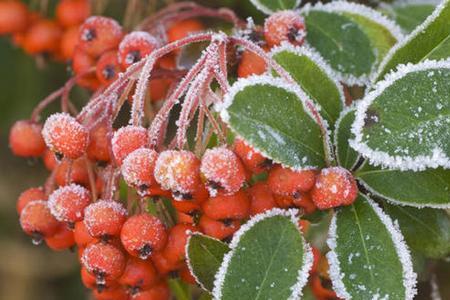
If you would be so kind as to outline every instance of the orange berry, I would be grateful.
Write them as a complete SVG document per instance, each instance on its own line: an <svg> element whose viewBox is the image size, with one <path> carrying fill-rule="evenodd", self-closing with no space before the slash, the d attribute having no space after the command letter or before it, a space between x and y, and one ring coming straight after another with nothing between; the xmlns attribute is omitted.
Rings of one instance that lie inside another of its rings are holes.
<svg viewBox="0 0 450 300"><path fill-rule="evenodd" d="M125 181L128 185L138 188L138 193L144 195L146 194L148 189L152 186L157 185L157 183L153 175L158 154L155 150L150 149L146 148L141 148L134 151L127 156L124 160L121 169L122 174Z"/></svg>
<svg viewBox="0 0 450 300"><path fill-rule="evenodd" d="M205 29L203 24L197 20L195 19L187 19L175 23L171 25L167 32L168 43L173 42L179 40L186 37L191 34L202 31Z"/></svg>
<svg viewBox="0 0 450 300"><path fill-rule="evenodd" d="M73 231L69 229L66 225L60 225L58 231L57 229L56 233L49 237L45 238L46 243L49 248L55 251L60 251L68 249L74 246L75 244Z"/></svg>
<svg viewBox="0 0 450 300"><path fill-rule="evenodd" d="M125 257L121 250L114 246L109 244L99 243L88 245L83 252L81 262L83 267L85 267L89 273L95 275L96 279L96 282L101 284L106 282L106 280L111 280L118 279L123 274L126 264Z"/></svg>
<svg viewBox="0 0 450 300"><path fill-rule="evenodd" d="M215 197L212 197L208 200L202 205L205 215L215 220L219 220L238 219L238 220L247 218L249 216L250 208L250 202L245 192L241 190L235 194L231 195L224 195L220 194Z"/></svg>
<svg viewBox="0 0 450 300"><path fill-rule="evenodd" d="M175 271L181 268L182 266L182 262L178 261L171 261L166 258L163 254L162 252L156 252L152 254L151 259L159 274L161 275L165 275L173 271Z"/></svg>
<svg viewBox="0 0 450 300"><path fill-rule="evenodd" d="M329 167L331 168L322 169L319 175L312 191L312 200L317 207L321 210L339 206L352 204L356 199L358 195L358 190L356 182L351 172L341 167Z"/></svg>
<svg viewBox="0 0 450 300"><path fill-rule="evenodd" d="M246 168L247 168L254 173L258 174L263 172L267 170L271 165L271 161L263 156L252 147L250 146L240 138L236 138L234 144L234 151L240 158L244 164Z"/></svg>
<svg viewBox="0 0 450 300"><path fill-rule="evenodd" d="M88 89L95 90L101 85L95 73L96 59L92 57L78 47L74 49L72 61L72 69L76 75L85 74L85 75L77 79L77 84L83 87Z"/></svg>
<svg viewBox="0 0 450 300"><path fill-rule="evenodd" d="M245 49L242 53L237 72L239 78L244 78L248 77L252 75L260 75L266 72L267 68L267 64L265 63L264 59L255 53Z"/></svg>
<svg viewBox="0 0 450 300"><path fill-rule="evenodd" d="M302 45L305 39L306 35L306 30L304 20L302 16L298 12L292 11L281 11L273 14L265 20L264 29L264 35L267 42L270 47L277 46L281 44L284 41L288 42L294 45L298 46Z"/></svg>
<svg viewBox="0 0 450 300"><path fill-rule="evenodd" d="M147 261L139 259L140 258L129 257L124 271L122 275L118 280L121 285L126 287L131 295L133 295L139 292L148 288L156 283L158 279L158 275L151 261Z"/></svg>
<svg viewBox="0 0 450 300"><path fill-rule="evenodd" d="M168 236L167 244L163 251L163 255L167 258L168 261L176 263L176 262L180 262L184 260L186 255L185 252L186 244L189 236L189 232L195 232L199 230L192 225L188 224L178 224L170 229Z"/></svg>
<svg viewBox="0 0 450 300"><path fill-rule="evenodd" d="M149 79L149 86L150 96L152 101L157 101L161 100L165 98L167 94L169 89L173 82L173 79L167 78L157 78L153 79Z"/></svg>
<svg viewBox="0 0 450 300"><path fill-rule="evenodd" d="M23 3L19 1L2 1L0 4L0 35L9 34L22 31L26 29L28 22L28 11L27 6Z"/></svg>
<svg viewBox="0 0 450 300"><path fill-rule="evenodd" d="M33 237L33 243L38 244L42 241L42 238L48 237L55 234L60 224L52 215L46 201L40 200L36 200L30 202L25 206L21 212L20 217L20 223L22 228L25 233Z"/></svg>
<svg viewBox="0 0 450 300"><path fill-rule="evenodd" d="M57 169L55 172L55 181L59 186L63 186L72 183L76 183L85 186L89 186L89 180L87 168L86 164L86 160L83 156L73 161L68 160L64 159L57 167Z"/></svg>
<svg viewBox="0 0 450 300"><path fill-rule="evenodd" d="M76 243L78 247L84 247L96 241L95 238L90 235L84 222L80 221L81 222L76 222L74 228L74 235L75 243Z"/></svg>
<svg viewBox="0 0 450 300"><path fill-rule="evenodd" d="M116 160L119 165L121 165L124 159L133 151L146 146L148 144L149 140L147 132L145 128L137 126L127 125L129 126L122 127L114 133L111 143L112 143L112 151Z"/></svg>
<svg viewBox="0 0 450 300"><path fill-rule="evenodd" d="M182 281L183 281L188 284L195 285L197 284L195 277L191 274L189 267L188 268L187 264L183 264L185 265L179 270L179 275Z"/></svg>
<svg viewBox="0 0 450 300"><path fill-rule="evenodd" d="M73 227L75 222L83 220L84 214L84 209L88 206L91 201L91 196L89 190L79 185L72 184L65 186L61 187L56 190L49 196L48 205L53 216L59 221L68 223L69 225Z"/></svg>
<svg viewBox="0 0 450 300"><path fill-rule="evenodd" d="M114 49L106 52L101 55L97 62L96 67L96 75L99 81L104 85L108 85L116 79L117 79L120 72L120 67L117 58L117 53Z"/></svg>
<svg viewBox="0 0 450 300"><path fill-rule="evenodd" d="M277 204L267 183L263 182L258 182L247 190L248 195L250 200L250 215L252 216L266 211L276 207Z"/></svg>
<svg viewBox="0 0 450 300"><path fill-rule="evenodd" d="M44 152L46 148L44 140L41 133L42 127L40 124L25 120L21 120L14 123L14 124L10 130L9 139L9 144L12 151L14 155L24 157L36 157L41 156Z"/></svg>
<svg viewBox="0 0 450 300"><path fill-rule="evenodd" d="M30 29L26 33L24 39L24 49L27 53L32 55L36 54L45 53L55 53L59 50L61 35L62 37L62 31L56 22L49 20L45 19L41 19L33 24Z"/></svg>
<svg viewBox="0 0 450 300"><path fill-rule="evenodd" d="M90 5L88 0L61 0L56 7L56 17L58 21L62 26L67 27L78 25L84 22L85 19L89 17L90 13Z"/></svg>
<svg viewBox="0 0 450 300"><path fill-rule="evenodd" d="M90 133L89 144L86 151L88 156L90 160L108 163L110 161L109 138L109 131L106 124L103 123L91 130Z"/></svg>
<svg viewBox="0 0 450 300"><path fill-rule="evenodd" d="M96 300L127 300L129 299L128 295L126 291L123 287L119 286L116 286L108 288L99 290L99 289L94 290L93 294Z"/></svg>
<svg viewBox="0 0 450 300"><path fill-rule="evenodd" d="M20 215L23 209L29 202L37 200L46 200L47 198L42 187L39 187L35 188L30 188L22 192L19 196L16 205L16 209L19 215Z"/></svg>
<svg viewBox="0 0 450 300"><path fill-rule="evenodd" d="M273 195L278 207L283 208L290 208L294 207L294 202L293 204L294 198L295 197L291 196L281 195L275 194Z"/></svg>
<svg viewBox="0 0 450 300"><path fill-rule="evenodd" d="M61 55L64 60L68 61L72 59L74 54L74 51L78 43L78 34L79 30L78 26L74 26L74 27L67 28L62 35L61 40L60 47L60 51L59 51Z"/></svg>
<svg viewBox="0 0 450 300"><path fill-rule="evenodd" d="M298 193L310 191L314 185L316 176L316 172L313 170L305 170L295 171L291 169L283 167L279 165L270 170L268 179L268 183L273 193L275 194L287 196L296 196Z"/></svg>
<svg viewBox="0 0 450 300"><path fill-rule="evenodd" d="M86 207L85 212L84 222L88 231L90 235L94 237L109 238L113 236L119 236L122 226L126 220L127 212L121 203L111 200L99 200L93 203Z"/></svg>
<svg viewBox="0 0 450 300"><path fill-rule="evenodd" d="M170 298L170 292L169 288L165 282L161 280L161 282L147 290L140 292L136 294L131 297L131 300L169 300Z"/></svg>
<svg viewBox="0 0 450 300"><path fill-rule="evenodd" d="M294 197L293 202L293 203L296 207L303 208L305 214L310 214L317 210L316 206L312 200L310 193L300 193L298 197Z"/></svg>
<svg viewBox="0 0 450 300"><path fill-rule="evenodd" d="M240 227L240 220L233 220L219 221L212 219L205 215L200 218L199 226L202 232L209 236L222 240L227 238L234 234Z"/></svg>
<svg viewBox="0 0 450 300"><path fill-rule="evenodd" d="M118 56L118 60L123 70L127 69L131 65L139 61L144 58L150 54L158 47L159 43L155 37L149 33L144 31L134 31L124 36L122 40L119 45Z"/></svg>
<svg viewBox="0 0 450 300"><path fill-rule="evenodd" d="M122 28L116 20L110 18L99 16L91 16L81 25L79 36L79 47L88 54L93 57L97 57L109 50L116 48L119 44L122 38Z"/></svg>

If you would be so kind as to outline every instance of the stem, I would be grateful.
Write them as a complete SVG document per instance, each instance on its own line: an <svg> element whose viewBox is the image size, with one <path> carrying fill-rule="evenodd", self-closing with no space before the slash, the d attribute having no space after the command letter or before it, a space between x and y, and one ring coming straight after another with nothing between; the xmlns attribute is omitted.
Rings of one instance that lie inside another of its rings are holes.
<svg viewBox="0 0 450 300"><path fill-rule="evenodd" d="M57 90L53 92L41 101L34 109L31 115L30 120L34 122L38 122L40 117L41 112L50 104L61 96L64 90L64 87L62 87Z"/></svg>
<svg viewBox="0 0 450 300"><path fill-rule="evenodd" d="M91 191L92 202L95 202L97 199L97 194L95 177L93 168L92 164L89 160L87 156L88 155L84 155L84 160L85 158L86 165L89 181L89 183Z"/></svg>
<svg viewBox="0 0 450 300"><path fill-rule="evenodd" d="M195 148L195 152L196 156L200 157L202 148L203 134L205 118L205 111L202 109L200 109L197 123L196 133L195 142L196 140ZM202 107L202 104L200 104L200 107Z"/></svg>
<svg viewBox="0 0 450 300"><path fill-rule="evenodd" d="M69 105L70 99L69 101L69 96L71 89L75 86L77 81L81 78L95 71L95 67L94 67L73 77L66 82L63 88L63 91L61 101L61 109L64 113L69 111Z"/></svg>

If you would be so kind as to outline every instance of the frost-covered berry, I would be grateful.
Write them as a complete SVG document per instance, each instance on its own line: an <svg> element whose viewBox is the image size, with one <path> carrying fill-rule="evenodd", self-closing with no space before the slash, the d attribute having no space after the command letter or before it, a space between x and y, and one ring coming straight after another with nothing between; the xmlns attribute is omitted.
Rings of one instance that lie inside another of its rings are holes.
<svg viewBox="0 0 450 300"><path fill-rule="evenodd" d="M83 219L84 215L84 210L89 204L91 200L91 195L89 191L85 188L79 185L75 184L65 186L61 187L54 191L49 197L48 205L52 214L57 220L68 223L70 226L74 226L74 223Z"/></svg>
<svg viewBox="0 0 450 300"><path fill-rule="evenodd" d="M108 238L119 235L123 224L126 220L127 212L121 203L111 200L99 200L86 207L84 214L84 222L89 233L92 237Z"/></svg>
<svg viewBox="0 0 450 300"><path fill-rule="evenodd" d="M295 196L302 192L306 192L312 189L314 185L316 178L316 172L313 170L305 170L295 171L291 169L280 166L276 166L270 170L268 179L268 183L273 193L276 194L286 196Z"/></svg>
<svg viewBox="0 0 450 300"><path fill-rule="evenodd" d="M133 295L139 292L148 288L156 283L158 279L158 275L151 261L146 260L142 260L138 258L133 257L129 257L124 271L122 275L118 281L121 285L125 286L128 290L129 294Z"/></svg>
<svg viewBox="0 0 450 300"><path fill-rule="evenodd" d="M254 173L258 174L263 172L270 168L272 164L271 160L266 158L245 142L241 138L237 138L234 143L234 151L240 158L244 164L247 169Z"/></svg>
<svg viewBox="0 0 450 300"><path fill-rule="evenodd" d="M38 157L42 155L45 151L46 147L44 140L41 133L42 127L40 124L36 123L26 120L21 120L14 123L14 124L10 130L9 139L9 143L12 153L17 156L26 157Z"/></svg>
<svg viewBox="0 0 450 300"><path fill-rule="evenodd" d="M250 202L246 193L242 190L232 195L223 195L219 194L217 197L212 197L205 202L202 206L205 214L209 217L216 220L240 219L244 219L249 216L250 208Z"/></svg>
<svg viewBox="0 0 450 300"><path fill-rule="evenodd" d="M158 153L154 150L146 148L141 148L136 150L131 153L125 158L121 167L121 171L124 179L128 185L132 186L137 188L140 194L145 194L149 188L155 185L156 181L154 177L154 171Z"/></svg>
<svg viewBox="0 0 450 300"><path fill-rule="evenodd" d="M72 159L76 159L84 154L88 145L89 135L87 129L74 118L66 113L57 113L50 116L45 123L42 132L45 142L50 149L57 154Z"/></svg>
<svg viewBox="0 0 450 300"><path fill-rule="evenodd" d="M185 256L185 251L186 245L190 232L196 232L199 230L195 226L188 224L178 224L173 227L169 231L167 244L163 251L163 255L170 261L175 263L176 262L180 262L184 260L186 255Z"/></svg>
<svg viewBox="0 0 450 300"><path fill-rule="evenodd" d="M90 235L83 221L80 221L75 223L74 230L73 229L75 242L79 248L84 247L91 243L95 242L95 238Z"/></svg>
<svg viewBox="0 0 450 300"><path fill-rule="evenodd" d="M126 265L126 261L124 253L116 247L110 244L96 243L86 247L83 253L81 260L82 265L86 268L88 272L94 275L97 283L104 283L108 280L118 279L122 275Z"/></svg>
<svg viewBox="0 0 450 300"><path fill-rule="evenodd" d="M72 230L71 230L66 226L62 224L61 224L56 232L56 233L49 237L45 238L46 243L49 248L55 251L60 251L68 249L74 246L75 245L74 234Z"/></svg>
<svg viewBox="0 0 450 300"><path fill-rule="evenodd" d="M246 179L244 167L240 160L234 152L224 147L216 147L218 148L209 149L205 152L202 158L200 170L202 175L206 181L207 188L212 196L216 195L218 191L223 191L227 194L234 194L241 188Z"/></svg>
<svg viewBox="0 0 450 300"><path fill-rule="evenodd" d="M144 291L142 291L136 294L131 297L131 300L169 300L170 298L170 291L168 286L166 282L164 281L160 281L159 283Z"/></svg>
<svg viewBox="0 0 450 300"><path fill-rule="evenodd" d="M122 28L117 21L110 18L99 16L91 16L84 22L80 28L79 39L79 48L93 57L97 57L109 50L116 48L122 39Z"/></svg>
<svg viewBox="0 0 450 300"><path fill-rule="evenodd" d="M329 167L331 168L322 169L311 192L313 203L320 209L326 209L339 206L352 204L356 199L358 195L358 190L356 182L351 172L341 167Z"/></svg>
<svg viewBox="0 0 450 300"><path fill-rule="evenodd" d="M160 184L163 189L172 191L173 195L176 200L191 199L193 194L201 183L200 176L200 161L192 152L183 150L179 151L173 150L168 150L160 153L156 163L154 173L156 181Z"/></svg>
<svg viewBox="0 0 450 300"><path fill-rule="evenodd" d="M84 156L79 158L72 161L70 160L64 160L57 166L57 170L55 172L55 181L57 185L62 186L67 185L71 183L76 183L85 186L89 186L89 177L86 163L88 162Z"/></svg>
<svg viewBox="0 0 450 300"><path fill-rule="evenodd" d="M119 45L118 56L118 60L120 64L123 69L127 69L131 65L139 61L153 52L159 45L158 40L154 36L147 32L143 31L134 31L127 34L122 40Z"/></svg>
<svg viewBox="0 0 450 300"><path fill-rule="evenodd" d="M242 53L237 72L239 78L244 78L248 77L252 75L260 75L264 73L267 69L267 65L264 59L257 54L248 50L246 50Z"/></svg>
<svg viewBox="0 0 450 300"><path fill-rule="evenodd" d="M291 11L281 11L273 14L266 19L264 26L264 35L267 42L270 47L276 46L280 45L284 40L294 45L298 46L302 45L305 39L306 35L306 29L303 17L297 12Z"/></svg>
<svg viewBox="0 0 450 300"><path fill-rule="evenodd" d="M43 238L51 236L56 232L59 227L60 223L55 219L51 213L46 201L37 200L28 203L23 209L20 215L20 223L23 230L26 234L31 235L33 239L33 243L38 244L42 241Z"/></svg>
<svg viewBox="0 0 450 300"><path fill-rule="evenodd" d="M263 182L258 182L247 190L248 195L250 200L250 215L255 215L266 211L276 207L277 204L267 183Z"/></svg>
<svg viewBox="0 0 450 300"><path fill-rule="evenodd" d="M166 229L163 223L156 217L146 213L132 216L123 224L120 236L124 247L131 255L145 259L151 255L153 251L160 251L165 246L167 239Z"/></svg>
<svg viewBox="0 0 450 300"><path fill-rule="evenodd" d="M205 215L200 218L199 225L202 232L207 235L218 239L222 240L229 237L235 233L240 227L240 220L233 220L219 221L212 219Z"/></svg>
<svg viewBox="0 0 450 300"><path fill-rule="evenodd" d="M16 205L16 209L19 215L20 215L23 209L29 202L37 200L46 200L47 198L42 187L39 187L35 188L30 188L22 192L19 196Z"/></svg>
<svg viewBox="0 0 450 300"><path fill-rule="evenodd" d="M99 81L104 85L108 85L116 79L121 70L117 58L117 51L113 50L102 54L97 62L96 67L96 75Z"/></svg>
<svg viewBox="0 0 450 300"><path fill-rule="evenodd" d="M112 151L116 160L119 165L121 165L124 159L133 151L146 146L149 141L148 134L146 129L142 127L129 125L121 128L114 133L111 143L112 143Z"/></svg>
<svg viewBox="0 0 450 300"><path fill-rule="evenodd" d="M106 163L110 161L109 140L109 131L106 124L102 124L90 131L89 144L87 150L87 154L89 159L95 161L102 162Z"/></svg>

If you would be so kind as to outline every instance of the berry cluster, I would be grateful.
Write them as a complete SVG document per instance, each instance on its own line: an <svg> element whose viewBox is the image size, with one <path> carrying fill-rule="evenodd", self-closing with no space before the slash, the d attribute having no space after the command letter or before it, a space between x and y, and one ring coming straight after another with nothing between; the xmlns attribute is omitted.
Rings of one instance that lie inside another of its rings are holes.
<svg viewBox="0 0 450 300"><path fill-rule="evenodd" d="M134 31L126 34L117 22L109 18L94 16L87 18L77 31L72 61L75 77L37 106L30 120L16 121L10 132L10 148L15 155L25 157L41 157L51 174L42 187L28 189L20 195L17 204L21 227L37 244L43 241L52 249L60 250L77 247L81 266L81 278L86 287L92 289L96 299L170 299L167 278L176 274L186 283L196 284L185 262L185 247L190 233L198 231L215 238L226 241L252 216L274 208L298 208L302 215L353 203L357 195L357 185L350 172L338 166L321 169L293 170L273 162L240 138L235 138L232 144L227 144L227 126L209 110L211 106L219 102L229 86L227 58L231 50L240 60L237 72L238 77L265 72L269 65L281 74L285 74L276 63L266 55L265 51L283 42L302 45L306 30L302 18L291 12L276 13L267 19L264 29L256 27L246 28L231 12L210 10L193 4L180 4L169 8L143 22L140 28L144 30L156 22L167 24L165 34L161 36L144 31ZM191 34L205 29L203 24L191 17L203 15L222 18L234 24L240 32L233 37L209 33ZM178 69L175 62L183 46L200 41L207 41L211 43L189 71ZM94 90L93 96L79 114L75 112L67 96L68 88L76 84ZM61 95L63 112L52 114L42 126L38 121L42 108ZM178 129L173 140L166 141L171 110L185 94L176 125ZM115 125L116 117L129 99L131 114L129 125ZM188 147L186 131L193 119L197 119L197 134L194 147ZM159 99L164 99L161 107L150 115L144 105ZM216 94L210 89L214 78L220 85ZM177 213L172 217L167 207L167 201ZM302 220L301 226L306 232L309 222ZM156 212L148 211L149 202ZM120 198L126 189L127 199ZM220 142L213 144L213 135Z"/></svg>

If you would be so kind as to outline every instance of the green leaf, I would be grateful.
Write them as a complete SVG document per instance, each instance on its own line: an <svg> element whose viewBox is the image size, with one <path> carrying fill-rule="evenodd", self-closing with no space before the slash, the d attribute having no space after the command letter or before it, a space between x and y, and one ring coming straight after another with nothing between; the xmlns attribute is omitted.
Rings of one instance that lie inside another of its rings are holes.
<svg viewBox="0 0 450 300"><path fill-rule="evenodd" d="M450 57L450 0L445 0L439 4L431 15L420 25L404 39L391 49L380 66L375 79L377 81L383 78L383 76L400 64L413 63L417 63L426 59L441 59Z"/></svg>
<svg viewBox="0 0 450 300"><path fill-rule="evenodd" d="M404 171L389 169L383 169L366 163L362 168L355 173L355 177L373 194L377 196L385 199L392 203L417 207L450 208L450 170L445 170L441 168L416 172L412 171Z"/></svg>
<svg viewBox="0 0 450 300"><path fill-rule="evenodd" d="M382 5L383 10L397 22L404 31L410 32L416 28L419 25L432 13L435 8L435 6L431 4L418 4L410 3L412 4L405 3L395 5Z"/></svg>
<svg viewBox="0 0 450 300"><path fill-rule="evenodd" d="M302 12L305 17L306 26L308 31L307 38L308 43L316 49L339 75L339 79L350 85L366 85L372 72L392 46L403 37L399 27L380 13L363 5L341 1L334 1L326 4L319 3L312 7L306 6Z"/></svg>
<svg viewBox="0 0 450 300"><path fill-rule="evenodd" d="M168 280L169 286L171 291L175 297L176 300L190 300L192 299L189 285L183 282L179 279L178 279L173 278Z"/></svg>
<svg viewBox="0 0 450 300"><path fill-rule="evenodd" d="M338 209L331 222L328 243L330 251L327 255L330 266L330 275L334 289L339 297L346 299L413 299L415 293L416 275L413 271L411 257L401 234L390 219L377 204L365 196L360 195L355 203L349 206Z"/></svg>
<svg viewBox="0 0 450 300"><path fill-rule="evenodd" d="M253 5L259 10L264 13L269 15L277 11L288 10L292 10L296 8L300 5L301 1L302 0L250 0Z"/></svg>
<svg viewBox="0 0 450 300"><path fill-rule="evenodd" d="M396 206L387 204L383 206L393 220L397 220L401 231L404 236L406 241L410 248L419 252L428 257L435 258L442 258L446 256L450 253L450 219L447 213L443 210L425 208L421 209L409 207Z"/></svg>
<svg viewBox="0 0 450 300"><path fill-rule="evenodd" d="M266 213L255 216L246 224L241 227L235 235L230 245L233 250L226 254L215 280L213 294L213 298L225 300L246 299L275 299L279 300L288 299L299 299L306 283L312 263L312 253L310 247L305 243L297 224L296 210L287 211L279 209L274 209Z"/></svg>
<svg viewBox="0 0 450 300"><path fill-rule="evenodd" d="M225 98L223 106L219 107L222 119L229 125L231 129L260 152L277 163L281 163L295 169L300 169L314 167L325 167L330 152L326 130L319 125L307 107L312 102L304 102L308 97L297 87L286 83L282 79L269 76L257 76L246 79L241 79L234 84Z"/></svg>
<svg viewBox="0 0 450 300"><path fill-rule="evenodd" d="M336 124L336 128L334 136L334 142L337 160L339 165L347 169L351 170L354 168L360 157L360 156L354 149L349 146L349 140L354 137L351 131L351 127L355 119L356 108L351 108L342 112L341 115Z"/></svg>
<svg viewBox="0 0 450 300"><path fill-rule="evenodd" d="M204 289L208 291L212 291L214 283L214 276L218 271L224 256L230 249L228 245L218 240L199 233L193 233L190 237L188 241L186 250L188 266L199 285Z"/></svg>
<svg viewBox="0 0 450 300"><path fill-rule="evenodd" d="M321 106L321 114L328 122L333 127L337 119L344 106L345 100L341 84L335 80L335 74L319 54L312 49L305 47L295 47L285 44L285 45L275 48L271 56L285 69L309 96Z"/></svg>
<svg viewBox="0 0 450 300"><path fill-rule="evenodd" d="M400 65L397 72L389 74L384 81L380 82L358 105L353 131L356 139L350 142L353 147L373 164L403 170L423 170L428 167L435 168L439 166L450 168L450 87L448 83L450 79L450 61L428 61L415 65Z"/></svg>

